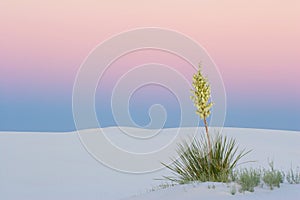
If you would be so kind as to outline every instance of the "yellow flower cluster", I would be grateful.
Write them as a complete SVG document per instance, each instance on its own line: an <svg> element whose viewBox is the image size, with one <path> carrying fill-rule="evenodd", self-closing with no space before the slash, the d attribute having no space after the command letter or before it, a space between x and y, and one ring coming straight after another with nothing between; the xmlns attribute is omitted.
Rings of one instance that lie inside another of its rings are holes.
<svg viewBox="0 0 300 200"><path fill-rule="evenodd" d="M193 78L193 82L192 84L194 88L191 92L194 95L190 97L194 103L195 107L197 108L196 113L201 117L199 118L204 119L208 118L211 113L211 111L210 110L213 104L214 103L210 102L211 97L211 93L210 86L206 77L203 76L201 72L201 67L199 64L199 70L194 74Z"/></svg>

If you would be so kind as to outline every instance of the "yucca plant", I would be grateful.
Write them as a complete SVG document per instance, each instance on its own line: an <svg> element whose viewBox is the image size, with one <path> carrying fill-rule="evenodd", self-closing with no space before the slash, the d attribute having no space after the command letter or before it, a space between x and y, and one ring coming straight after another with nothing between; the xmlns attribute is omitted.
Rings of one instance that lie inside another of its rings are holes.
<svg viewBox="0 0 300 200"><path fill-rule="evenodd" d="M248 153L244 150L238 152L238 147L234 139L227 139L227 136L216 135L212 140L210 151L208 145L208 140L201 135L199 139L195 139L190 143L186 141L179 145L177 152L179 154L179 158L173 161L171 165L164 165L173 172L174 176L163 176L167 179L182 184L189 182L197 181L204 182L208 181L217 182L228 182L230 175L240 159Z"/></svg>
<svg viewBox="0 0 300 200"><path fill-rule="evenodd" d="M203 76L202 72L201 71L201 66L199 63L199 68L197 72L193 75L193 81L192 86L193 84L193 88L191 91L192 95L191 98L196 108L196 114L199 115L200 119L202 119L204 123L207 139L208 147L209 151L212 147L208 129L208 125L207 118L210 116L211 112L210 110L213 104L211 101L211 90L210 85L207 78Z"/></svg>
<svg viewBox="0 0 300 200"><path fill-rule="evenodd" d="M179 158L177 159L173 159L173 163L170 165L164 165L173 172L174 176L165 176L164 178L181 184L189 182L198 181L203 182L207 181L218 182L229 182L229 177L232 173L239 160L249 152L245 152L245 149L238 153L238 147L234 139L227 139L227 137L216 134L214 138L211 139L208 130L207 118L212 114L210 110L213 104L211 101L211 94L210 85L207 78L202 75L200 64L199 69L193 77L193 87L191 99L192 99L196 108L196 112L204 122L205 127L206 137L201 134L199 139L195 138L190 142L185 141L181 144L179 144L177 151Z"/></svg>

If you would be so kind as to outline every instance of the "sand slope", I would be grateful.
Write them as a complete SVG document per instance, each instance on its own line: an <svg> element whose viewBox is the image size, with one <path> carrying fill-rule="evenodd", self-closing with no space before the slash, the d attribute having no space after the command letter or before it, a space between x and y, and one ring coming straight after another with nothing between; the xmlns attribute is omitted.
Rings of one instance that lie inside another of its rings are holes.
<svg viewBox="0 0 300 200"><path fill-rule="evenodd" d="M7 200L38 200L83 199L87 200L102 199L195 199L203 198L218 199L282 199L288 197L288 199L298 199L300 196L300 189L299 185L295 185L283 184L281 189L270 191L264 188L258 190L252 194L237 194L237 196L233 196L229 194L229 189L223 184L217 185L215 190L207 189L207 183L192 185L178 186L153 192L145 192L153 187L160 184L161 182L153 179L169 174L168 170L161 170L156 172L144 174L134 174L122 173L111 169L101 164L92 157L83 147L76 132L60 133L26 133L0 132L0 199ZM255 160L258 162L246 165L259 166L267 166L268 159L275 161L275 167L279 169L286 170L290 168L291 164L294 166L300 166L300 132L269 130L246 129L232 128L225 128L223 133L236 138L241 147L245 147L254 151L245 159L250 160ZM127 142L121 134L118 128L107 128L106 132L110 132L114 139L122 138L117 142L126 146ZM161 134L167 136L174 133L175 129L164 129ZM186 132L193 131L193 128L186 128ZM140 128L137 132L148 132ZM96 130L88 130L87 132Z"/></svg>

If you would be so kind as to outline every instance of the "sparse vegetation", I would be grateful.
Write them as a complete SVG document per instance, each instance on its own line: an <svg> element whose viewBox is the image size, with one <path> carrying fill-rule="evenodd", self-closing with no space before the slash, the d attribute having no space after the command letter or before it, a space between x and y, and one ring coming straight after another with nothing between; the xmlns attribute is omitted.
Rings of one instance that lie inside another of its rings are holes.
<svg viewBox="0 0 300 200"><path fill-rule="evenodd" d="M202 181L205 179L193 180L194 181L188 180L184 180L178 179L181 177L173 171L178 177L164 177L168 180L175 181L171 183L162 184L152 189L154 191L160 189L164 189L173 186L177 184L185 184L192 183L194 188L195 187L202 182L227 182L227 186L231 195L235 195L239 191L240 193L249 192L254 192L256 187L261 187L268 186L269 189L272 190L276 187L280 188L280 184L286 181L291 184L300 184L300 174L299 167L295 169L291 168L285 175L285 173L274 168L274 162L269 163L270 169L256 169L252 168L248 169L247 168L238 170L232 170L230 174L229 173L227 177L227 181L208 181L210 180ZM209 183L207 186L208 189L215 189L216 185L213 183ZM200 178L205 178L205 176L200 176ZM215 145L213 145L213 150ZM171 168L167 166L169 169Z"/></svg>
<svg viewBox="0 0 300 200"><path fill-rule="evenodd" d="M288 183L293 184L300 184L300 172L298 167L296 171L292 169L287 173L286 178L284 172L275 169L274 167L274 163L270 162L269 164L270 168L261 170L262 169L245 169L233 171L230 177L231 181L235 183L238 183L240 187L238 192L244 192L246 191L253 192L255 187L262 185L260 186L266 185L272 190L276 187L280 188L280 184L284 182L285 178ZM231 187L230 193L232 193L232 189Z"/></svg>
<svg viewBox="0 0 300 200"><path fill-rule="evenodd" d="M239 183L241 187L239 191L242 192L248 191L250 192L254 192L254 187L258 186L260 184L261 180L261 172L260 170L250 169L245 169L241 171L240 171L239 175L238 180L237 182Z"/></svg>
<svg viewBox="0 0 300 200"><path fill-rule="evenodd" d="M268 170L264 170L262 180L263 178L264 183L269 186L269 187L272 191L274 188L275 187L280 187L280 183L283 183L284 177L284 173L283 173L279 171L274 169L274 163L272 162L269 163L270 169Z"/></svg>
<svg viewBox="0 0 300 200"><path fill-rule="evenodd" d="M175 184L174 183L164 182L166 183L161 183L161 184L157 186L153 186L152 188L147 191L150 192L151 192L159 190L164 189L175 186Z"/></svg>
<svg viewBox="0 0 300 200"><path fill-rule="evenodd" d="M171 165L162 164L172 171L173 176L164 176L164 179L174 182L177 184L183 184L199 182L220 182L227 183L231 182L230 190L230 194L235 195L238 189L239 192L246 192L244 191L254 192L255 187L267 185L272 191L274 187L280 187L280 183L283 183L285 176L283 172L274 169L274 162L269 163L270 169L248 169L236 170L236 166L241 159L251 151L239 151L235 139L229 139L225 136L219 134L209 135L207 119L211 114L210 110L212 106L210 86L207 78L202 75L200 65L199 69L193 77L193 87L191 99L192 99L196 108L196 112L204 122L205 130L206 134L203 134L199 137L189 141L184 141L180 144L178 146L177 152L180 158L174 159ZM294 184L300 184L300 173L298 168L295 172L292 168L287 174L286 178L289 183ZM215 185L208 184L207 189L215 189Z"/></svg>
<svg viewBox="0 0 300 200"><path fill-rule="evenodd" d="M287 172L286 178L288 182L288 183L293 184L300 184L300 172L298 167L296 170L293 170L292 167L288 173Z"/></svg>

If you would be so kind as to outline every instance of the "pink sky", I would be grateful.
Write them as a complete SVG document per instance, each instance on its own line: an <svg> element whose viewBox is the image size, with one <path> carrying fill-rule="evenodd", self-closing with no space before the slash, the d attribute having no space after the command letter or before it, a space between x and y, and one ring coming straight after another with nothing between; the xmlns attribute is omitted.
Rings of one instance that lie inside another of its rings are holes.
<svg viewBox="0 0 300 200"><path fill-rule="evenodd" d="M24 77L24 74L33 77L39 77L46 86L53 78L71 85L79 65L92 48L105 39L116 33L137 27L152 26L174 29L193 38L205 47L218 66L224 79L227 89L240 91L244 88L255 88L259 86L263 89L271 89L274 85L294 91L299 87L298 75L300 71L299 65L300 61L300 28L299 24L300 18L300 1L294 0L280 1L276 0L252 1L248 3L239 0L223 1L175 1L132 1L67 1L45 2L29 0L31 1L1 1L0 5L1 45L1 71L9 75L18 71L23 76L17 75L15 77L3 76L14 84L15 79ZM47 76L43 75L43 71L47 71Z"/></svg>
<svg viewBox="0 0 300 200"><path fill-rule="evenodd" d="M241 102L243 109L253 102L253 108L260 104L263 99L266 104L274 104L270 111L279 106L284 112L286 104L299 120L298 110L300 99L299 81L300 67L300 0L254 0L250 1L234 0L159 0L148 1L138 0L118 1L114 0L104 1L89 0L73 1L69 0L53 1L23 0L25 1L3 0L0 3L0 94L9 101L20 96L29 100L38 96L47 102L50 96L57 100L64 99L70 104L73 85L76 73L84 59L94 47L106 39L121 32L140 27L158 27L170 29L180 32L192 38L204 47L218 66L224 81L229 104L235 102ZM239 115L231 117L239 120ZM15 108L12 103L10 109ZM236 112L241 111L236 107Z"/></svg>

